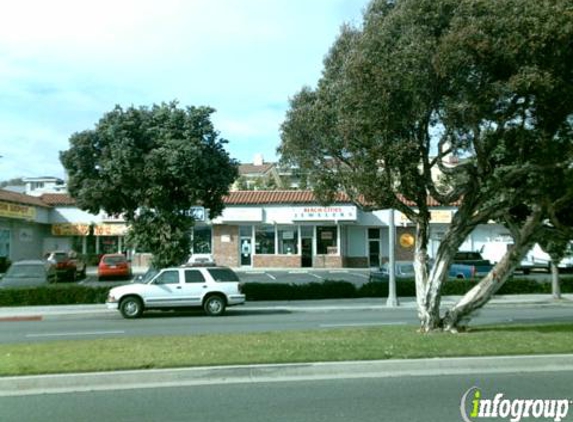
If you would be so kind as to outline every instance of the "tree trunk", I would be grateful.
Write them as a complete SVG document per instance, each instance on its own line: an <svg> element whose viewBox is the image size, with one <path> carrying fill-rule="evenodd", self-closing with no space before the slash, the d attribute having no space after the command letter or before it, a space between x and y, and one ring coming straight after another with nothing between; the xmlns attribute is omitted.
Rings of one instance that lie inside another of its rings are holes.
<svg viewBox="0 0 573 422"><path fill-rule="evenodd" d="M468 322L474 312L484 306L493 296L510 276L519 265L526 253L530 250L534 243L534 234L538 227L540 220L540 213L534 213L527 220L522 228L519 238L487 276L482 279L479 283L463 296L462 299L447 311L442 322L444 331L457 332L460 328Z"/></svg>
<svg viewBox="0 0 573 422"><path fill-rule="evenodd" d="M442 318L440 312L442 284L448 279L450 266L454 256L467 237L474 229L475 225L467 223L472 213L467 208L458 210L446 235L440 244L435 258L435 262L428 276L422 299L422 306L425 312L420 312L421 332L427 332L442 329Z"/></svg>
<svg viewBox="0 0 573 422"><path fill-rule="evenodd" d="M552 260L550 265L552 278L552 295L554 299L561 299L561 294L559 278L559 274L558 263L553 260Z"/></svg>
<svg viewBox="0 0 573 422"><path fill-rule="evenodd" d="M430 315L428 308L426 305L425 293L428 280L428 272L429 266L427 249L429 238L429 222L417 222L416 233L414 261L416 292L418 315L423 331L426 321L434 320L435 316Z"/></svg>

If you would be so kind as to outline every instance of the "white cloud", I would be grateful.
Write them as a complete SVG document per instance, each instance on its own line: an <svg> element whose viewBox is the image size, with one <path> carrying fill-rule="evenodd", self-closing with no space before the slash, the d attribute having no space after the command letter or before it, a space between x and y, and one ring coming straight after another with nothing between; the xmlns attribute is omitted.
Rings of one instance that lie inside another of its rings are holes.
<svg viewBox="0 0 573 422"><path fill-rule="evenodd" d="M323 59L343 22L358 19L367 0L104 0L96 2L64 0L21 0L17 2L4 2L0 17L0 127L0 180L24 174L45 175L43 170L64 173L52 149L65 149L70 135L76 131L92 128L99 118L116 104L137 106L178 99L181 105L210 105L218 110L213 119L222 136L230 140L229 148L231 155L248 161L260 146L266 156L273 156L279 141L279 127L291 96L304 85L314 85L319 77ZM14 139L29 146L17 148L12 145ZM26 168L31 161L41 171Z"/></svg>

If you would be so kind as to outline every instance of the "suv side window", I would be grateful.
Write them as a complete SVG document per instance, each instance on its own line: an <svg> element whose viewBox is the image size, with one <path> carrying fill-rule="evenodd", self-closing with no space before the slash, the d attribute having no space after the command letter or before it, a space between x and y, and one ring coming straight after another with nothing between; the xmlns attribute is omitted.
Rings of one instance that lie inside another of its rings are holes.
<svg viewBox="0 0 573 422"><path fill-rule="evenodd" d="M179 271L177 270L167 270L160 274L154 281L155 284L178 284L179 282Z"/></svg>
<svg viewBox="0 0 573 422"><path fill-rule="evenodd" d="M240 281L238 277L231 269L227 268L208 268L207 270L215 281L222 282L238 282Z"/></svg>
<svg viewBox="0 0 573 422"><path fill-rule="evenodd" d="M205 282L205 279L201 271L197 270L185 270L185 283L200 283Z"/></svg>

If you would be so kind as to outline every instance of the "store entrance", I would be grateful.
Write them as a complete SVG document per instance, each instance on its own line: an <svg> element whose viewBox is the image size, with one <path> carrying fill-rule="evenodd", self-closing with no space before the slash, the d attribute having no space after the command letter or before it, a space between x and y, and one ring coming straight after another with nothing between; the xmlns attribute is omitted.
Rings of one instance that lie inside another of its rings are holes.
<svg viewBox="0 0 573 422"><path fill-rule="evenodd" d="M306 268L307 267L312 267L313 262L312 257L312 247L313 239L311 238L302 238L301 241L301 247L302 251L301 256L301 266Z"/></svg>
<svg viewBox="0 0 573 422"><path fill-rule="evenodd" d="M249 237L243 237L241 238L240 249L240 253L241 259L240 257L241 266L252 266L252 257L251 238Z"/></svg>

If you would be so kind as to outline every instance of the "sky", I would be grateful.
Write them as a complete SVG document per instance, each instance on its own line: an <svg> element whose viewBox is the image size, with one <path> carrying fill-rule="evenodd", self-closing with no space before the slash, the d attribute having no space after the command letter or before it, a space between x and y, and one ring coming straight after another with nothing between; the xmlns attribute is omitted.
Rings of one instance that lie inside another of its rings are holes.
<svg viewBox="0 0 573 422"><path fill-rule="evenodd" d="M105 0L92 1L61 0L3 0L0 22L0 181L18 177L65 176L58 152L69 148L69 138L73 133L94 128L98 120L115 106L144 106L177 100L181 106L211 106L217 110L212 119L221 137L228 140L227 149L232 157L244 163L252 162L255 154L261 153L267 161L275 161L280 139L280 125L288 108L288 100L305 85L314 87L321 75L323 59L345 23L359 25L368 0Z"/></svg>

